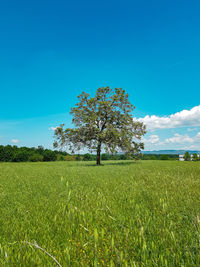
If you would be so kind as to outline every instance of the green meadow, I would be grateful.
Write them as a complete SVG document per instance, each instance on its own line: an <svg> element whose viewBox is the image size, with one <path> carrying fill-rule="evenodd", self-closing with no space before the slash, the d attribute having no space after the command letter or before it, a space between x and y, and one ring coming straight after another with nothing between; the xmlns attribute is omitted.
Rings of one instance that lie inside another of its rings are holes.
<svg viewBox="0 0 200 267"><path fill-rule="evenodd" d="M154 161L104 161L102 166L95 166L95 162L4 163L0 163L0 266L200 266L200 162Z"/></svg>

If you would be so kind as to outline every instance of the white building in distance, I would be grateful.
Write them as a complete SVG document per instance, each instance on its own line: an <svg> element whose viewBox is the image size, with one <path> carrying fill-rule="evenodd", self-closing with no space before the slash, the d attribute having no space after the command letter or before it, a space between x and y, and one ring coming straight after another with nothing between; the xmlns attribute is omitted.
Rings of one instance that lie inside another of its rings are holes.
<svg viewBox="0 0 200 267"><path fill-rule="evenodd" d="M185 161L183 153L182 155L179 155L179 161ZM190 155L190 159L192 162L193 158L193 155ZM198 159L200 160L200 154L197 154Z"/></svg>
<svg viewBox="0 0 200 267"><path fill-rule="evenodd" d="M179 155L179 161L184 161L184 155Z"/></svg>

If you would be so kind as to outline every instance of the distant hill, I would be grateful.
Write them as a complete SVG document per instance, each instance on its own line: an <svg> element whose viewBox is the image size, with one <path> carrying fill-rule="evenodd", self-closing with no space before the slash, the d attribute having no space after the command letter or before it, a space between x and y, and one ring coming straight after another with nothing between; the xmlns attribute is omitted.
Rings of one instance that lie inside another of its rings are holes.
<svg viewBox="0 0 200 267"><path fill-rule="evenodd" d="M187 151L191 154L195 154L194 153L200 154L200 151L194 150L195 151L191 150L155 150L153 151L142 151L143 154L172 154L170 155L174 154L179 155L179 154L183 154Z"/></svg>

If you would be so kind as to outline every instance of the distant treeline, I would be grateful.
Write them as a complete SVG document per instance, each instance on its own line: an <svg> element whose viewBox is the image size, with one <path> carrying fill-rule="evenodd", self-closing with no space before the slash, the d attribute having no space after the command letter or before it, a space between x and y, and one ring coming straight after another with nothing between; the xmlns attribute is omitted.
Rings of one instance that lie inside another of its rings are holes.
<svg viewBox="0 0 200 267"><path fill-rule="evenodd" d="M96 155L91 154L87 153L83 155L78 154L74 155L70 155L69 153L55 150L46 149L41 146L38 146L38 148L32 147L33 148L24 147L20 147L8 145L6 146L0 145L0 162L24 162L31 161L29 162L46 161L95 161L96 159ZM124 154L117 154L113 155L107 154L102 154L101 157L102 160L123 160L129 159L131 158Z"/></svg>
<svg viewBox="0 0 200 267"><path fill-rule="evenodd" d="M179 159L179 155L173 154L143 154L141 157L141 159L146 160L177 160Z"/></svg>
<svg viewBox="0 0 200 267"><path fill-rule="evenodd" d="M69 154L65 153L67 152L53 151L49 149L45 149L41 146L38 146L38 148L33 148L35 147L30 148L26 147L20 147L8 145L6 146L0 145L0 161L3 162L24 162L29 161L33 162L42 161L48 161L65 160L64 158Z"/></svg>
<svg viewBox="0 0 200 267"><path fill-rule="evenodd" d="M24 162L28 161L32 162L43 161L96 161L96 155L91 154L87 153L83 155L82 154L70 155L69 153L55 150L46 149L41 146L37 148L20 147L8 145L6 146L0 145L0 162ZM147 160L178 160L178 155L168 155L148 154L142 154L136 158L138 159ZM107 154L105 153L101 155L101 160L126 160L135 158L125 154Z"/></svg>

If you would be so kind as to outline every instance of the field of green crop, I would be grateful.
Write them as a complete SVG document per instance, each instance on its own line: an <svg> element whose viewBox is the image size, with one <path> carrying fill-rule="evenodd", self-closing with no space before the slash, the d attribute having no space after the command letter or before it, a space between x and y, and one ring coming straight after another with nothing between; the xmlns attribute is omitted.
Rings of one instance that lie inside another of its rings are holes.
<svg viewBox="0 0 200 267"><path fill-rule="evenodd" d="M139 161L135 163L126 161L110 161L99 167L95 166L95 162L62 162L40 163L0 163L0 266L200 266L200 162L152 161Z"/></svg>

